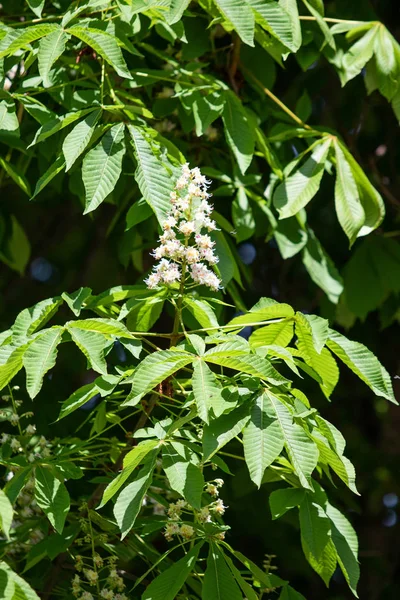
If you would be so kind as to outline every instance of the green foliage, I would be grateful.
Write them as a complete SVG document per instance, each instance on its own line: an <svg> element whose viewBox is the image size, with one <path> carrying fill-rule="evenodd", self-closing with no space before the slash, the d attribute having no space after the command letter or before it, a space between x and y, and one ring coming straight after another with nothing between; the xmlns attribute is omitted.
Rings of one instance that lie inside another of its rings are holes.
<svg viewBox="0 0 400 600"><path fill-rule="evenodd" d="M344 436L324 416L324 398L334 400L340 373L336 357L378 396L396 404L390 373L364 344L349 339L331 327L363 318L400 293L399 245L384 229L385 204L376 186L388 196L373 168L371 173L342 127L318 119L308 91L297 82L284 103L272 90L278 72L295 59L304 72L324 55L345 87L364 71L367 94L378 90L400 120L400 48L382 22L326 18L322 0L239 0L63 1L27 0L12 11L6 0L0 31L1 76L4 86L0 101L1 185L31 198L54 202L65 188L70 206L75 201L83 223L109 222L100 236L115 236L119 263L136 269L138 284L115 287L97 295L81 280L76 291L64 291L21 311L0 338L0 385L5 401L0 418L16 429L2 436L0 460L7 482L0 491L0 553L0 596L10 600L48 595L110 598L234 600L278 597L282 600L305 598L266 567L262 568L225 542L223 477L247 477L254 488L268 489L272 519L284 518L299 526L298 547L327 587L338 566L354 596L359 579L358 540L350 521L331 502L335 485L358 495L353 464L346 458ZM144 273L151 268L147 254L163 228L163 244L176 242L174 211L188 161L214 180L215 221L197 247L217 253L219 264L210 259L208 275L217 279L217 286L200 280L193 267L207 255L189 261L190 242L185 225L198 233L206 185L191 193L179 229L184 253L170 260L182 270L165 285L142 285ZM251 243L275 242L282 258L307 273L305 286L318 288L314 305L328 319L298 311L302 306L263 297L247 311L245 297L252 271L242 251ZM6 267L23 276L32 252L25 221L13 212L0 216L0 259ZM60 421L73 434L47 439L24 420L41 411L49 375L59 379L61 403L42 417L48 428ZM80 386L60 376L65 352L90 373ZM331 225L345 250L336 265L323 236ZM43 580L38 575L44 565L55 573ZM314 215L335 214L327 226ZM32 544L28 533L34 526L40 537Z"/></svg>

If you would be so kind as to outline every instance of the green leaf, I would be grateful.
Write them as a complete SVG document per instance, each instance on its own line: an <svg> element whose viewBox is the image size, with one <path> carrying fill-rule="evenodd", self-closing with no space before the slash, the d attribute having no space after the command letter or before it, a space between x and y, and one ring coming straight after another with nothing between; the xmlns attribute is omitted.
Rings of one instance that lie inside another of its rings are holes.
<svg viewBox="0 0 400 600"><path fill-rule="evenodd" d="M39 506L47 516L50 522L58 533L62 533L66 517L69 511L70 505L70 500L68 492L64 484L58 479L57 479L49 469L43 466L37 466L35 472L35 500Z"/></svg>
<svg viewBox="0 0 400 600"><path fill-rule="evenodd" d="M338 219L342 228L349 239L351 245L353 244L364 224L365 218L365 214L359 197L358 190L350 165L347 161L338 143L334 139L334 144L336 159L336 165L335 206Z"/></svg>
<svg viewBox="0 0 400 600"><path fill-rule="evenodd" d="M329 542L331 529L330 524L330 520L321 506L312 500L310 494L305 494L299 508L299 514L302 542L303 547L306 555L310 554L314 557L316 561L320 561L326 547Z"/></svg>
<svg viewBox="0 0 400 600"><path fill-rule="evenodd" d="M204 477L199 467L192 462L193 458L192 454L186 446L179 442L172 442L163 446L163 468L170 484L171 488L184 497L188 504L199 510L201 507L201 501L204 485Z"/></svg>
<svg viewBox="0 0 400 600"><path fill-rule="evenodd" d="M232 204L232 217L236 232L236 242L238 243L251 237L255 230L255 221L249 201L243 186L239 186L236 196Z"/></svg>
<svg viewBox="0 0 400 600"><path fill-rule="evenodd" d="M327 23L326 22L319 11L315 9L313 5L312 6L312 1L303 0L303 2L311 14L315 19L319 26L325 38L325 42L334 50L336 49L336 46L334 38Z"/></svg>
<svg viewBox="0 0 400 600"><path fill-rule="evenodd" d="M320 377L322 381L321 388L325 395L329 398L339 379L339 371L336 362L328 350L321 347L317 342L317 347L315 347L315 335L309 322L305 315L301 313L296 313L296 334L298 338L297 345L301 355L307 365L313 369ZM317 351L321 348L320 352Z"/></svg>
<svg viewBox="0 0 400 600"><path fill-rule="evenodd" d="M123 463L123 469L106 487L103 494L101 503L98 508L103 507L120 489L134 471L139 464L143 462L147 455L157 447L160 442L157 440L144 440L126 454Z"/></svg>
<svg viewBox="0 0 400 600"><path fill-rule="evenodd" d="M31 193L30 185L27 179L23 173L14 165L9 162L5 161L1 156L0 158L0 165L11 179L30 197Z"/></svg>
<svg viewBox="0 0 400 600"><path fill-rule="evenodd" d="M302 41L301 23L299 19L299 16L297 4L297 0L278 0L278 2L286 11L289 15L291 22L292 28L291 32L292 38L292 42L293 46L296 50L300 48Z"/></svg>
<svg viewBox="0 0 400 600"><path fill-rule="evenodd" d="M274 36L285 46L291 51L295 52L299 49L301 42L301 33L293 29L293 20L282 3L278 3L273 0L246 0L256 13L256 21L265 29Z"/></svg>
<svg viewBox="0 0 400 600"><path fill-rule="evenodd" d="M113 190L122 172L122 160L125 153L124 134L124 122L114 126L106 132L99 143L92 149L88 152L83 161L82 170L82 176L86 194L86 202L84 214L92 211L98 207Z"/></svg>
<svg viewBox="0 0 400 600"><path fill-rule="evenodd" d="M232 369L258 377L276 385L280 385L288 383L288 380L277 371L267 359L254 354L249 354L241 356L225 356L213 350L208 352L204 355L204 359L208 362Z"/></svg>
<svg viewBox="0 0 400 600"><path fill-rule="evenodd" d="M252 408L250 420L245 427L243 434L244 453L246 461L252 481L260 488L265 469L280 455L284 446L284 440L279 423L271 407L268 397L263 392L257 398Z"/></svg>
<svg viewBox="0 0 400 600"><path fill-rule="evenodd" d="M128 69L121 51L114 36L102 30L88 27L83 28L78 25L76 25L66 30L66 31L79 39L89 46L109 64L113 67L122 78L133 79Z"/></svg>
<svg viewBox="0 0 400 600"><path fill-rule="evenodd" d="M156 385L186 365L193 360L193 356L189 353L170 350L161 350L148 355L139 365L134 372L132 382L132 398L123 404L126 406L133 406L137 404L143 396L153 389Z"/></svg>
<svg viewBox="0 0 400 600"><path fill-rule="evenodd" d="M190 0L171 0L169 4L169 10L167 14L166 13L166 18L167 22L171 25L180 21L184 12L190 4Z"/></svg>
<svg viewBox="0 0 400 600"><path fill-rule="evenodd" d="M282 591L279 597L279 600L306 600L303 595L298 592L291 587L291 586L288 585L283 587Z"/></svg>
<svg viewBox="0 0 400 600"><path fill-rule="evenodd" d="M11 55L21 49L27 49L29 44L59 29L59 26L55 24L39 24L41 25L31 26L19 31L17 37L15 37L16 31L9 32L2 41L2 45L3 49L0 53L0 59L6 56Z"/></svg>
<svg viewBox="0 0 400 600"><path fill-rule="evenodd" d="M307 232L304 227L300 222L298 215L294 217L278 221L276 229L274 229L274 236L281 254L282 258L286 259L294 256L304 248L307 243L308 237Z"/></svg>
<svg viewBox="0 0 400 600"><path fill-rule="evenodd" d="M294 333L294 322L290 317L289 319L285 319L277 323L272 323L266 326L258 329L252 333L249 339L249 342L252 348L255 348L270 345L285 347L289 344L293 337Z"/></svg>
<svg viewBox="0 0 400 600"><path fill-rule="evenodd" d="M12 380L15 375L19 372L23 365L23 356L29 344L25 344L25 345L18 347L15 349L11 348L12 351L5 362L0 362L0 391Z"/></svg>
<svg viewBox="0 0 400 600"><path fill-rule="evenodd" d="M304 499L306 493L304 489L296 488L287 488L273 491L269 497L269 501L272 517L274 520L279 518L291 509L300 505Z"/></svg>
<svg viewBox="0 0 400 600"><path fill-rule="evenodd" d="M138 299L133 298L127 302L126 307L129 311L127 318L127 325L130 330L137 331L149 331L159 318L162 312L165 300L163 297L152 296L148 298Z"/></svg>
<svg viewBox="0 0 400 600"><path fill-rule="evenodd" d="M47 323L54 315L62 303L62 298L56 296L42 301L29 308L25 309L19 313L12 328L14 344L21 344L25 342L27 338L31 336Z"/></svg>
<svg viewBox="0 0 400 600"><path fill-rule="evenodd" d="M294 316L294 310L290 305L283 303L279 303L272 299L268 298L261 298L250 310L248 313L239 316L229 321L228 325L247 325L257 323L271 319L282 318Z"/></svg>
<svg viewBox="0 0 400 600"><path fill-rule="evenodd" d="M79 122L66 137L63 143L63 152L66 164L66 172L70 169L78 158L85 150L89 143L98 120L102 113L102 109L98 108L87 115L85 119Z"/></svg>
<svg viewBox="0 0 400 600"><path fill-rule="evenodd" d="M207 567L204 575L202 593L202 600L242 600L242 594L229 568L226 563L222 549L214 543L210 543L209 555L207 559Z"/></svg>
<svg viewBox="0 0 400 600"><path fill-rule="evenodd" d="M212 421L209 425L205 425L202 441L203 445L203 451L204 459L208 460L221 448L234 438L243 430L250 418L251 405L248 401L226 414L224 414Z"/></svg>
<svg viewBox="0 0 400 600"><path fill-rule="evenodd" d="M41 142L55 134L59 131L67 127L77 120L96 110L96 108L85 108L87 109L78 110L59 117L53 114L51 118L47 118L36 133L34 139L28 147L29 148L36 144ZM20 102L23 102L22 98Z"/></svg>
<svg viewBox="0 0 400 600"><path fill-rule="evenodd" d="M184 305L193 315L196 320L202 328L211 329L207 333L211 335L213 333L212 328L219 329L219 324L217 318L213 309L209 303L205 300L201 300L187 296L184 299Z"/></svg>
<svg viewBox="0 0 400 600"><path fill-rule="evenodd" d="M164 571L154 579L146 589L142 596L142 600L175 600L187 578L194 569L200 550L204 542L200 542L186 553L185 556Z"/></svg>
<svg viewBox="0 0 400 600"><path fill-rule="evenodd" d="M303 263L314 283L320 287L326 294L328 298L332 303L337 304L343 291L343 281L335 265L322 246L312 230L308 228L308 240L302 254Z"/></svg>
<svg viewBox="0 0 400 600"><path fill-rule="evenodd" d="M254 590L247 582L242 576L239 570L235 566L231 558L224 554L224 558L228 565L235 579L242 591L245 596L246 600L258 600L259 596L255 592Z"/></svg>
<svg viewBox="0 0 400 600"><path fill-rule="evenodd" d="M38 334L25 353L23 357L23 362L27 376L27 391L32 399L37 396L42 386L44 375L55 365L57 356L57 347L61 340L64 329L61 326L56 328L48 329Z"/></svg>
<svg viewBox="0 0 400 600"><path fill-rule="evenodd" d="M4 491L0 489L0 531L3 532L7 539L10 539L9 535L13 518L13 508L11 503Z"/></svg>
<svg viewBox="0 0 400 600"><path fill-rule="evenodd" d="M225 102L222 116L223 120L226 139L235 157L242 174L245 174L252 160L254 151L255 141L255 132L247 114L246 110L238 98L230 89L225 95ZM243 3L237 0L239 4L243 7Z"/></svg>
<svg viewBox="0 0 400 600"><path fill-rule="evenodd" d="M380 363L373 353L360 343L352 341L330 328L327 344L331 351L335 354L361 379L369 386L376 395L385 398L393 403L398 404L394 395L391 378L384 366Z"/></svg>
<svg viewBox="0 0 400 600"><path fill-rule="evenodd" d="M36 184L35 189L33 195L31 198L31 201L53 180L55 176L59 174L65 167L65 161L63 155L60 154L56 159L56 160L39 179Z"/></svg>
<svg viewBox="0 0 400 600"><path fill-rule="evenodd" d="M0 561L0 596L6 600L40 600L39 596L36 593L24 579L23 579L12 570L7 563Z"/></svg>
<svg viewBox="0 0 400 600"><path fill-rule="evenodd" d="M374 40L374 53L376 64L376 71L378 82L379 91L385 96L388 101L391 101L399 88L400 66L398 61L399 55L397 43L384 25L380 24L377 34Z"/></svg>
<svg viewBox="0 0 400 600"><path fill-rule="evenodd" d="M37 17L40 18L42 15L43 7L44 9L45 0L27 0L28 5Z"/></svg>
<svg viewBox="0 0 400 600"><path fill-rule="evenodd" d="M350 80L357 76L371 59L374 53L375 39L378 27L376 26L371 26L371 28L345 53L342 59L342 70L339 72L342 84L345 85Z"/></svg>
<svg viewBox="0 0 400 600"><path fill-rule="evenodd" d="M358 562L358 541L356 533L350 523L344 515L329 503L327 503L326 512L331 522L332 532L332 540L335 546L337 552L339 565L350 588L355 596L358 597L356 589L360 574L360 570Z"/></svg>
<svg viewBox="0 0 400 600"><path fill-rule="evenodd" d="M102 374L107 375L107 365L105 359L106 351L114 342L101 333L73 327L69 327L68 330L74 342L86 357L92 369Z"/></svg>
<svg viewBox="0 0 400 600"><path fill-rule="evenodd" d="M308 323L311 330L312 340L315 350L320 354L322 350L326 343L329 333L329 321L315 315L309 315L300 313L296 313L302 321L303 320L303 316Z"/></svg>
<svg viewBox="0 0 400 600"><path fill-rule="evenodd" d="M14 215L11 215L11 234L3 246L3 250L0 254L0 260L21 275L23 275L31 254L31 248L29 240L24 230Z"/></svg>
<svg viewBox="0 0 400 600"><path fill-rule="evenodd" d="M133 204L128 211L126 217L126 231L130 229L136 225L148 219L153 213L151 208L144 198L141 198Z"/></svg>
<svg viewBox="0 0 400 600"><path fill-rule="evenodd" d="M304 208L315 195L318 191L323 174L331 143L330 137L319 143L305 163L277 187L273 198L274 204L278 210L280 219L285 219L294 215Z"/></svg>
<svg viewBox="0 0 400 600"><path fill-rule="evenodd" d="M12 505L15 503L22 489L25 485L30 476L32 471L32 467L24 467L26 468L19 469L14 475L11 480L7 482L4 488L4 492L7 496Z"/></svg>
<svg viewBox="0 0 400 600"><path fill-rule="evenodd" d="M209 414L210 410L214 412L215 416L219 416L219 412L218 408L221 400L221 388L215 375L204 361L199 358L193 362L193 370L192 385L197 409L199 416L205 423L209 423Z"/></svg>
<svg viewBox="0 0 400 600"><path fill-rule="evenodd" d="M236 30L243 42L251 46L254 46L254 30L255 24L253 12L246 2L245 4L240 0L215 0L215 3L230 27Z"/></svg>
<svg viewBox="0 0 400 600"><path fill-rule="evenodd" d="M111 319L95 318L90 318L90 319L70 321L65 325L70 329L78 329L95 333L99 333L111 339L112 336L133 337L123 323L119 321Z"/></svg>
<svg viewBox="0 0 400 600"><path fill-rule="evenodd" d="M367 235L377 228L381 223L385 215L385 207L381 196L371 183L360 166L346 147L345 145L339 142L341 150L350 166L357 185L359 197L364 210L365 216L364 225L358 233L358 237Z"/></svg>
<svg viewBox="0 0 400 600"><path fill-rule="evenodd" d="M42 78L44 87L47 88L52 86L52 82L49 76L50 71L53 65L65 50L66 44L69 38L69 37L60 26L60 28L54 31L45 37L41 39L39 46L38 57L38 64L39 72Z"/></svg>
<svg viewBox="0 0 400 600"><path fill-rule="evenodd" d="M290 460L303 488L312 489L311 479L311 475L317 464L319 453L316 445L307 435L303 428L293 421L293 416L283 402L270 391L265 391L273 412L276 416L285 442L285 446Z"/></svg>
<svg viewBox="0 0 400 600"><path fill-rule="evenodd" d="M140 471L137 478L125 487L119 495L113 509L114 515L120 529L122 535L122 539L124 539L133 526L141 508L146 493L148 488L152 482L154 469L155 465L156 453L154 453Z"/></svg>
<svg viewBox="0 0 400 600"><path fill-rule="evenodd" d="M0 131L5 131L15 135L19 135L19 123L18 118L16 112L15 105L14 101L4 100L0 100Z"/></svg>

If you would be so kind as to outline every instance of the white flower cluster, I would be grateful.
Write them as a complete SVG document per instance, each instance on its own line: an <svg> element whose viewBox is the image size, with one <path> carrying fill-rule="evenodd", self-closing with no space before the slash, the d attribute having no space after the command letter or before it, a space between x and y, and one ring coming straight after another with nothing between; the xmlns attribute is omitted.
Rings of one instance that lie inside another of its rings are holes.
<svg viewBox="0 0 400 600"><path fill-rule="evenodd" d="M208 201L210 194L206 191L210 183L201 173L199 168L190 169L187 163L182 166L182 173L170 195L172 207L163 224L163 233L160 238L160 244L152 253L155 259L159 261L145 282L150 289L180 281L183 276L189 273L194 283L205 285L216 291L221 288L221 282L209 266L218 263L218 258L214 252L214 244L208 233L217 229L214 221L210 218L213 208Z"/></svg>

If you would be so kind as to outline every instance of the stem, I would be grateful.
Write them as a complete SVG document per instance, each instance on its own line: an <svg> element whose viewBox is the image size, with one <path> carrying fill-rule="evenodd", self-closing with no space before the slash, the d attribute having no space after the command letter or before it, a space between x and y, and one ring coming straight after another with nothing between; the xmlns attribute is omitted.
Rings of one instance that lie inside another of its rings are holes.
<svg viewBox="0 0 400 600"><path fill-rule="evenodd" d="M341 23L356 24L360 24L360 25L368 23L367 21L352 20L342 19L330 18L322 17L325 22L332 23ZM305 21L316 21L316 18L313 16L299 16L299 19Z"/></svg>
<svg viewBox="0 0 400 600"><path fill-rule="evenodd" d="M254 76L252 72L248 70L241 63L241 69L250 77L254 80L254 81L271 100L276 104L293 120L304 129L311 130L312 128L301 120L296 114L292 111L272 92L267 88Z"/></svg>
<svg viewBox="0 0 400 600"><path fill-rule="evenodd" d="M182 273L179 292L178 300L177 302L172 335L170 345L170 347L176 346L177 341L180 337L179 330L179 325L181 321L182 306L185 280L187 264L185 259L182 264ZM185 249L188 244L188 240L186 237L185 242Z"/></svg>
<svg viewBox="0 0 400 600"><path fill-rule="evenodd" d="M18 416L17 406L16 405L13 394L11 386L9 384L9 390L12 403L13 407L14 413ZM17 424L20 436L23 436L23 434L19 419L18 418Z"/></svg>
<svg viewBox="0 0 400 600"><path fill-rule="evenodd" d="M93 530L90 515L90 511L89 509L87 513L90 531L91 545L92 554L93 568L93 569L97 576L96 583L96 587L98 596L100 599L100 586L97 567L95 560L95 546L94 541Z"/></svg>

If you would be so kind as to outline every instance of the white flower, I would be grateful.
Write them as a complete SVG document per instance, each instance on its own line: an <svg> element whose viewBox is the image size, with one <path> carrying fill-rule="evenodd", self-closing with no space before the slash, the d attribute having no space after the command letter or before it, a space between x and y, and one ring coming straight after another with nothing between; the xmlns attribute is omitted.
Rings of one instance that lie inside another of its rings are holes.
<svg viewBox="0 0 400 600"><path fill-rule="evenodd" d="M174 535L178 535L180 532L180 528L177 522L171 522L167 524L164 533L164 535L167 540L167 541L171 541Z"/></svg>
<svg viewBox="0 0 400 600"><path fill-rule="evenodd" d="M180 535L185 539L189 539L193 537L195 532L193 527L185 524L181 526L180 531Z"/></svg>
<svg viewBox="0 0 400 600"><path fill-rule="evenodd" d="M206 492L210 494L211 496L216 497L219 495L218 487L215 485L211 483L208 483L206 487Z"/></svg>
<svg viewBox="0 0 400 600"><path fill-rule="evenodd" d="M87 569L84 569L84 574L90 585L94 585L97 583L98 579L98 575L95 571Z"/></svg>
<svg viewBox="0 0 400 600"><path fill-rule="evenodd" d="M110 590L106 588L103 588L100 593L100 596L105 599L108 600L113 600L114 598L114 594L113 590Z"/></svg>
<svg viewBox="0 0 400 600"><path fill-rule="evenodd" d="M153 289L159 286L161 279L159 273L153 273L148 276L148 278L144 280L146 284L149 289Z"/></svg>
<svg viewBox="0 0 400 600"><path fill-rule="evenodd" d="M82 595L79 600L94 600L93 596L90 592L84 591Z"/></svg>
<svg viewBox="0 0 400 600"><path fill-rule="evenodd" d="M188 236L196 231L196 226L194 222L192 221L182 221L179 226L179 230L183 235Z"/></svg>
<svg viewBox="0 0 400 600"><path fill-rule="evenodd" d="M191 246L187 248L185 253L187 262L190 264L194 263L198 261L200 257L199 251L195 248Z"/></svg>
<svg viewBox="0 0 400 600"><path fill-rule="evenodd" d="M176 219L172 216L169 216L163 223L163 229L167 230L171 229L175 227L177 223Z"/></svg>
<svg viewBox="0 0 400 600"><path fill-rule="evenodd" d="M8 419L12 425L16 426L19 420L19 416L16 414L14 413L10 415Z"/></svg>
<svg viewBox="0 0 400 600"><path fill-rule="evenodd" d="M47 442L46 438L42 435L39 440L39 444L41 447L45 447L47 443Z"/></svg>
<svg viewBox="0 0 400 600"><path fill-rule="evenodd" d="M211 518L209 509L208 507L204 507L199 511L198 515L198 519L199 521L204 523L211 522Z"/></svg>
<svg viewBox="0 0 400 600"><path fill-rule="evenodd" d="M12 438L10 444L12 450L14 451L18 451L21 449L21 445L18 439L16 438Z"/></svg>
<svg viewBox="0 0 400 600"><path fill-rule="evenodd" d="M220 499L219 499L210 507L210 511L211 510L218 515L222 516L225 512L226 506L223 505L223 501Z"/></svg>
<svg viewBox="0 0 400 600"><path fill-rule="evenodd" d="M31 424L27 426L25 432L28 435L34 435L36 431L36 426Z"/></svg>
<svg viewBox="0 0 400 600"><path fill-rule="evenodd" d="M214 481L217 486L218 487L222 487L224 484L224 480L220 478L215 479Z"/></svg>
<svg viewBox="0 0 400 600"><path fill-rule="evenodd" d="M10 434L4 433L3 433L1 438L0 441L1 444L5 444L9 439L10 438Z"/></svg>
<svg viewBox="0 0 400 600"><path fill-rule="evenodd" d="M35 460L36 459L34 454L32 453L31 452L28 456L28 461L31 463L33 463Z"/></svg>

